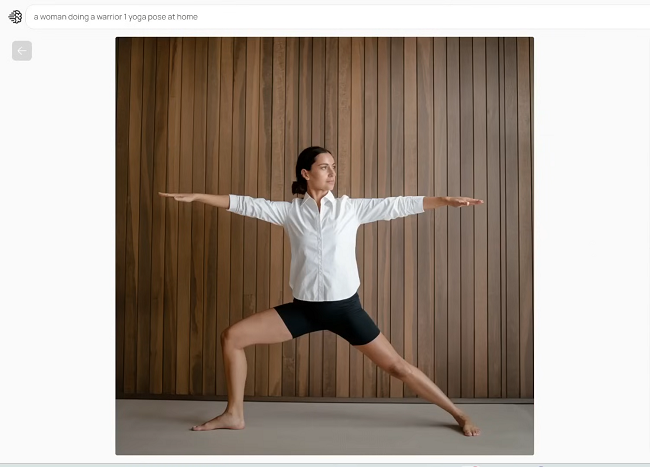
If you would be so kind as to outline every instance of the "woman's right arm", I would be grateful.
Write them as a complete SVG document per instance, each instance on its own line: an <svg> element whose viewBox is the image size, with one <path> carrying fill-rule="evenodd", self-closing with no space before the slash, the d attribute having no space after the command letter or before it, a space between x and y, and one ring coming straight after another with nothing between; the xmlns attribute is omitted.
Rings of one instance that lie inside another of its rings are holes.
<svg viewBox="0 0 650 467"><path fill-rule="evenodd" d="M214 195L193 193L189 194L178 194L158 193L162 196L167 197L171 197L178 201L186 202L199 201L213 206L225 208L230 212L262 220L278 225L283 225L287 216L291 203L282 201L272 201L261 198L254 198L249 196L235 195Z"/></svg>
<svg viewBox="0 0 650 467"><path fill-rule="evenodd" d="M228 209L230 206L230 195L215 195L196 193L181 194L173 193L158 193L164 197L173 197L176 201L187 202L199 201L209 205Z"/></svg>

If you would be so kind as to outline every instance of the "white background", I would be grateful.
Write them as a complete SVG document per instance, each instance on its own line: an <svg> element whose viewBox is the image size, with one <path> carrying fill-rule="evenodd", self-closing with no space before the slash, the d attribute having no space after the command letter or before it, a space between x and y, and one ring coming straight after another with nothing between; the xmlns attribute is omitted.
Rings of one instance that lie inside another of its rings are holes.
<svg viewBox="0 0 650 467"><path fill-rule="evenodd" d="M159 462L261 462L261 457L158 456L115 456L115 134L115 36L327 35L456 36L534 36L534 196L535 456L300 457L272 457L271 462L431 462L476 464L495 463L650 463L650 292L650 204L650 30L552 30L555 14L543 19L546 29L454 29L373 31L373 11L358 20L362 33L333 29L316 31L224 30L46 30L11 24L6 17L13 8L27 9L17 2L3 9L0 46L2 109L0 168L1 211L0 223L0 462ZM14 62L9 54L11 41L32 40L34 57L28 62ZM497 18L486 18L486 28ZM590 26L577 21L577 29Z"/></svg>

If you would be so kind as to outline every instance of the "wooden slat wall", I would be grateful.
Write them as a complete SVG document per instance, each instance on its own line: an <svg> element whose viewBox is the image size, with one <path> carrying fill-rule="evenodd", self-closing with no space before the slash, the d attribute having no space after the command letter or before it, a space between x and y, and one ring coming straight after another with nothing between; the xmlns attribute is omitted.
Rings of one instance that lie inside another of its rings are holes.
<svg viewBox="0 0 650 467"><path fill-rule="evenodd" d="M297 156L305 146L320 145L331 149L339 168L335 196L376 197L407 195L454 195L484 198L485 206L461 209L444 208L416 216L362 226L357 237L357 259L361 280L359 292L363 305L400 354L434 380L452 398L533 398L533 40L524 38L121 38L117 40L116 75L116 386L117 394L226 395L226 383L219 337L228 326L255 313L292 299L289 286L290 246L283 228L199 204L177 203L157 196L157 191L231 193L289 201ZM340 337L321 331L283 344L261 345L246 349L249 373L244 393L249 396L320 397L414 397L410 389L383 372Z"/></svg>

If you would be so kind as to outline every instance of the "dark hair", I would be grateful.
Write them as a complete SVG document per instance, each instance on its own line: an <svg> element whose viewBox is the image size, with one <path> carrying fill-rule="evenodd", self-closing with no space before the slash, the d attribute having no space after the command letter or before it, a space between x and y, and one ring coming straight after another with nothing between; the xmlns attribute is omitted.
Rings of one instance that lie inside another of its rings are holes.
<svg viewBox="0 0 650 467"><path fill-rule="evenodd" d="M303 150L298 157L296 165L296 175L297 181L294 181L292 185L292 194L305 194L307 190L307 181L302 175L302 169L310 170L318 155L325 153L332 153L323 147L313 146Z"/></svg>

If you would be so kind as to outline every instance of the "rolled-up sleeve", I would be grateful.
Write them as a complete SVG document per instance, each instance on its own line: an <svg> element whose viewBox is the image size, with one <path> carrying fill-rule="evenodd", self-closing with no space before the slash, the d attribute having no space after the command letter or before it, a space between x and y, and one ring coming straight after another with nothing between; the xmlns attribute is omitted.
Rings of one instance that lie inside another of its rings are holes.
<svg viewBox="0 0 650 467"><path fill-rule="evenodd" d="M350 200L356 212L360 224L364 224L380 220L390 220L424 212L424 208L423 204L424 196L397 196L399 197L356 199L350 198Z"/></svg>
<svg viewBox="0 0 650 467"><path fill-rule="evenodd" d="M283 201L272 201L262 198L253 198L249 196L243 196L230 194L230 205L227 211L246 216L251 217L278 225L284 225L291 203Z"/></svg>

